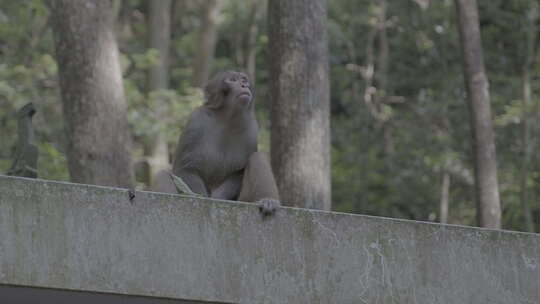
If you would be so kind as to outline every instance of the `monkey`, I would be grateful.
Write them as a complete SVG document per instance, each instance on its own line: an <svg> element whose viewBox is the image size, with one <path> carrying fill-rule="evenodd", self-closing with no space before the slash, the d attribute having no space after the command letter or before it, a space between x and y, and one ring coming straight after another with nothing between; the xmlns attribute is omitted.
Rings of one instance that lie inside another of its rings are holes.
<svg viewBox="0 0 540 304"><path fill-rule="evenodd" d="M173 163L173 174L181 178L194 193L217 199L234 200L258 203L263 216L272 215L281 204L276 184L267 155L257 150L258 132L259 127L255 115L255 109L253 100L254 94L252 86L246 74L234 71L225 71L219 73L212 78L204 88L205 102L192 112L187 124L179 140Z"/></svg>

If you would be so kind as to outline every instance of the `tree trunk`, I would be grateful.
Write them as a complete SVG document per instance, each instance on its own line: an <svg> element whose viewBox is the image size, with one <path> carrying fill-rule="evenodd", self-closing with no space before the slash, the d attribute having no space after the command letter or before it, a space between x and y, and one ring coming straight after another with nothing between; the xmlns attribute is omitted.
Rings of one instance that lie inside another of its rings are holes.
<svg viewBox="0 0 540 304"><path fill-rule="evenodd" d="M199 34L199 40L197 53L196 55L192 85L196 87L202 87L208 80L211 69L211 65L214 57L215 47L217 39L217 22L222 3L222 0L205 0L202 9L202 19L201 30Z"/></svg>
<svg viewBox="0 0 540 304"><path fill-rule="evenodd" d="M488 86L488 81L484 67L479 24L478 10L476 0L455 0L457 11L465 77L469 102L475 171L475 191L477 206L477 218L479 226L493 228L501 228L501 211L498 186L496 155Z"/></svg>
<svg viewBox="0 0 540 304"><path fill-rule="evenodd" d="M159 52L159 59L157 63L149 69L149 90L163 89L167 89L169 85L169 69L168 71L169 62L171 27L171 0L161 0L157 1L149 1L149 21L150 25L149 32L149 47L155 49Z"/></svg>
<svg viewBox="0 0 540 304"><path fill-rule="evenodd" d="M272 104L271 119L271 144L272 164L276 177L281 198L285 203L300 207L331 210L330 159L330 146L328 40L326 28L327 13L325 0L270 0L268 9L269 25L270 96Z"/></svg>
<svg viewBox="0 0 540 304"><path fill-rule="evenodd" d="M149 18L150 27L149 32L149 46L159 52L159 58L158 63L150 68L149 73L149 84L148 91L150 92L161 89L167 89L169 86L169 54L171 35L171 0L161 0L157 1L150 1ZM165 136L161 132L157 134L145 144L149 146L144 150L151 152L148 156L149 172L150 179L149 183L150 189L163 192L169 188L170 181L157 178L160 171L170 169L169 152ZM155 109L158 117L163 117L167 115L165 105L158 103Z"/></svg>
<svg viewBox="0 0 540 304"><path fill-rule="evenodd" d="M449 197L450 181L450 175L448 171L444 170L443 174L443 178L441 187L440 208L440 223L444 224L448 223Z"/></svg>
<svg viewBox="0 0 540 304"><path fill-rule="evenodd" d="M392 134L392 127L389 122L390 116L384 112L384 100L386 97L387 81L389 61L389 50L386 27L386 0L377 0L372 3L377 7L376 16L377 21L367 34L366 44L366 61L365 66L362 72L362 76L365 82L364 101L369 111L376 121L378 129L382 129L382 138L384 155L389 155L394 153L394 142ZM377 58L375 57L375 45L378 41ZM375 59L377 60L377 64L375 64Z"/></svg>
<svg viewBox="0 0 540 304"><path fill-rule="evenodd" d="M522 141L521 144L522 148L520 186L520 198L524 214L526 229L529 232L534 232L534 223L529 198L527 182L529 178L529 169L531 156L530 145L530 126L529 109L531 101L531 83L530 70L534 60L537 30L536 23L539 17L538 6L537 2L531 2L532 6L527 17L527 45L525 62L523 67L522 86L522 113L521 124L522 132L521 136Z"/></svg>
<svg viewBox="0 0 540 304"><path fill-rule="evenodd" d="M389 50L387 33L386 28L386 0L377 0L379 13L378 14L378 20L377 24L378 30L378 50L377 72L376 74L377 86L384 94L387 87L387 80L389 57Z"/></svg>
<svg viewBox="0 0 540 304"><path fill-rule="evenodd" d="M528 109L531 97L530 78L528 67L526 67L523 76L523 90L522 109L523 109L521 125L522 129L521 138L522 136L522 150L520 180L520 198L523 210L527 232L534 232L534 225L531 208L529 203L527 182L529 177L529 169L531 156L530 149L530 128L527 108Z"/></svg>
<svg viewBox="0 0 540 304"><path fill-rule="evenodd" d="M375 97L376 90L373 84L375 71L374 55L375 51L375 40L377 33L377 26L373 26L367 34L367 38L365 43L366 47L366 61L365 66L362 72L362 76L364 80L365 84L363 99L368 109L373 117L379 122L379 113L375 103L376 102Z"/></svg>
<svg viewBox="0 0 540 304"><path fill-rule="evenodd" d="M378 24L378 57L376 73L377 86L376 103L379 113L383 113L384 109L384 105L383 101L387 94L387 81L389 61L389 48L386 27L387 20L386 19L386 0L377 0L379 9ZM384 155L388 156L394 153L394 142L392 134L392 127L389 121L389 117L385 117L381 122L383 134L383 147Z"/></svg>
<svg viewBox="0 0 540 304"><path fill-rule="evenodd" d="M246 72L253 83L255 83L256 77L255 73L256 71L256 58L258 30L258 22L263 15L266 5L266 1L256 0L251 0L251 6L249 16L248 30L245 44L244 61L244 67Z"/></svg>
<svg viewBox="0 0 540 304"><path fill-rule="evenodd" d="M117 44L113 31L113 12L111 1L69 0L50 0L49 4L51 11L56 53L59 70L59 77L68 141L67 157L71 179L75 182L124 187L133 187L134 183L133 172L130 153L131 143L127 120L127 108L124 93Z"/></svg>

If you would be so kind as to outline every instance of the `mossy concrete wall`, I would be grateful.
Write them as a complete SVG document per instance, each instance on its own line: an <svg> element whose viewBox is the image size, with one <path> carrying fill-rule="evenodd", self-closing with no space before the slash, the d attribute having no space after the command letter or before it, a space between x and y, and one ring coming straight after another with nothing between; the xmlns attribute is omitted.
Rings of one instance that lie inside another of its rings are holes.
<svg viewBox="0 0 540 304"><path fill-rule="evenodd" d="M287 208L281 208L273 218L263 220L255 205L138 191L130 202L128 190L0 176L0 284L31 286L233 303L540 303L540 235L434 224L365 216Z"/></svg>

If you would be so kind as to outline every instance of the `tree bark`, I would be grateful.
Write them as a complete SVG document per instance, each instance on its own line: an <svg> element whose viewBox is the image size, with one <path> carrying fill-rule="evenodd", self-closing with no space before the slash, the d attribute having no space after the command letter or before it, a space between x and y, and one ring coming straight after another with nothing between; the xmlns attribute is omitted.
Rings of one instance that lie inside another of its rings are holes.
<svg viewBox="0 0 540 304"><path fill-rule="evenodd" d="M149 1L149 21L150 25L149 32L149 47L155 49L159 52L159 59L157 63L149 69L149 90L163 89L167 89L169 85L169 61L171 29L171 0L160 0L158 1Z"/></svg>
<svg viewBox="0 0 540 304"><path fill-rule="evenodd" d="M377 71L376 75L377 85L379 91L383 91L383 95L387 87L387 78L389 62L389 48L386 27L387 20L386 19L386 13L387 7L386 0L377 0L378 8L379 11L378 16L378 21L376 26L378 35L378 50Z"/></svg>
<svg viewBox="0 0 540 304"><path fill-rule="evenodd" d="M389 48L386 27L386 9L387 7L386 0L377 0L373 2L377 9L375 16L377 21L373 23L370 30L367 34L366 44L366 62L362 72L362 76L365 82L365 88L363 98L366 105L371 114L377 122L377 128L382 130L382 138L384 155L389 155L394 153L394 142L392 134L392 128L389 115L384 112L384 100L386 96L389 59ZM375 57L376 41L377 43L377 57Z"/></svg>
<svg viewBox="0 0 540 304"><path fill-rule="evenodd" d="M373 83L374 79L375 71L375 60L374 56L375 48L375 40L377 33L377 25L373 25L373 26L367 34L366 44L366 61L365 66L362 72L362 76L364 80L365 84L363 99L368 109L373 117L378 121L380 120L380 117L378 109L375 103L376 102L375 97L376 90Z"/></svg>
<svg viewBox="0 0 540 304"><path fill-rule="evenodd" d="M331 209L329 91L328 38L326 29L327 11L325 0L270 0L268 9L269 27L270 99L272 104L271 115L271 148L272 164L276 177L282 200L287 204L302 207L327 210Z"/></svg>
<svg viewBox="0 0 540 304"><path fill-rule="evenodd" d="M248 30L245 44L244 61L243 63L245 70L252 82L256 82L256 63L257 39L259 30L258 27L258 23L262 16L265 10L266 5L266 1L256 0L252 0L250 4L251 5L250 10L249 17Z"/></svg>
<svg viewBox="0 0 540 304"><path fill-rule="evenodd" d="M520 198L523 210L526 227L527 232L534 232L534 225L532 213L529 201L528 188L527 183L529 176L529 169L531 156L530 149L530 127L528 113L531 95L529 67L525 67L523 75L523 92L522 107L523 111L521 121L522 134L521 135L521 148L522 150L520 180Z"/></svg>
<svg viewBox="0 0 540 304"><path fill-rule="evenodd" d="M488 80L484 68L478 12L476 0L455 0L457 11L464 69L470 112L475 172L475 191L477 206L477 218L479 226L493 228L501 228L501 212L497 174L496 153L488 87Z"/></svg>
<svg viewBox="0 0 540 304"><path fill-rule="evenodd" d="M196 55L192 85L196 87L202 87L208 80L211 69L211 65L214 57L215 49L217 38L217 22L222 3L222 0L205 0L202 9L202 19L201 30L199 34L198 50Z"/></svg>
<svg viewBox="0 0 540 304"><path fill-rule="evenodd" d="M149 71L149 84L148 91L150 92L161 89L167 89L169 86L169 58L171 35L171 0L160 0L156 1L150 1L149 18L150 27L149 32L149 46L159 52L159 59L156 65L152 66ZM164 192L169 189L170 181L158 178L160 170L170 170L169 151L165 136L160 132L150 139L145 150L150 152L148 159L150 172L149 173L150 178L149 185L152 190ZM162 117L167 114L165 105L158 103L155 109L158 117Z"/></svg>
<svg viewBox="0 0 540 304"><path fill-rule="evenodd" d="M387 96L387 84L389 60L389 48L386 27L387 20L386 19L386 13L387 7L386 0L377 0L379 9L378 24L378 56L376 72L377 88L376 99L378 100L374 103L377 105L379 113L384 112L384 105L382 100ZM394 142L392 132L392 127L390 124L389 117L385 117L381 122L383 134L383 143L384 141L383 149L385 155L390 155L394 153Z"/></svg>
<svg viewBox="0 0 540 304"><path fill-rule="evenodd" d="M526 58L523 66L522 85L522 95L521 140L521 148L522 150L520 180L520 198L523 210L527 232L534 232L534 223L530 205L528 189L529 169L531 156L530 139L530 126L529 109L531 101L531 80L530 71L534 61L535 50L537 30L536 23L539 17L538 3L531 2L532 7L529 11L527 18L527 25Z"/></svg>
<svg viewBox="0 0 540 304"><path fill-rule="evenodd" d="M235 5L233 13L238 16L245 15L246 18L236 18L232 39L234 42L234 50L235 64L240 67L246 73L253 83L255 83L256 77L255 73L256 65L257 41L259 30L259 22L263 16L266 9L267 1L265 0L247 0ZM247 7L247 14L244 10L243 7Z"/></svg>
<svg viewBox="0 0 540 304"><path fill-rule="evenodd" d="M57 62L59 67L59 79L68 141L67 154L69 170L72 181L82 183L124 187L133 187L134 182L130 151L131 143L127 119L127 108L123 88L117 43L113 31L113 12L111 1L69 0L50 0L49 4L51 11Z"/></svg>
<svg viewBox="0 0 540 304"><path fill-rule="evenodd" d="M444 224L448 223L449 197L450 181L450 174L448 171L444 170L443 174L443 178L441 187L440 208L440 223Z"/></svg>

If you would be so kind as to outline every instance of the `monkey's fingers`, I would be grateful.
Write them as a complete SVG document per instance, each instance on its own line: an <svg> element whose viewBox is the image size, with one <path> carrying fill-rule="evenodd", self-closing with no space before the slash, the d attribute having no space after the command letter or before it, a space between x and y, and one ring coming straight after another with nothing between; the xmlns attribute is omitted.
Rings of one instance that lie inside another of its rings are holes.
<svg viewBox="0 0 540 304"><path fill-rule="evenodd" d="M275 212L281 205L279 200L265 198L258 201L259 207L259 209L261 213L264 217L273 215Z"/></svg>

